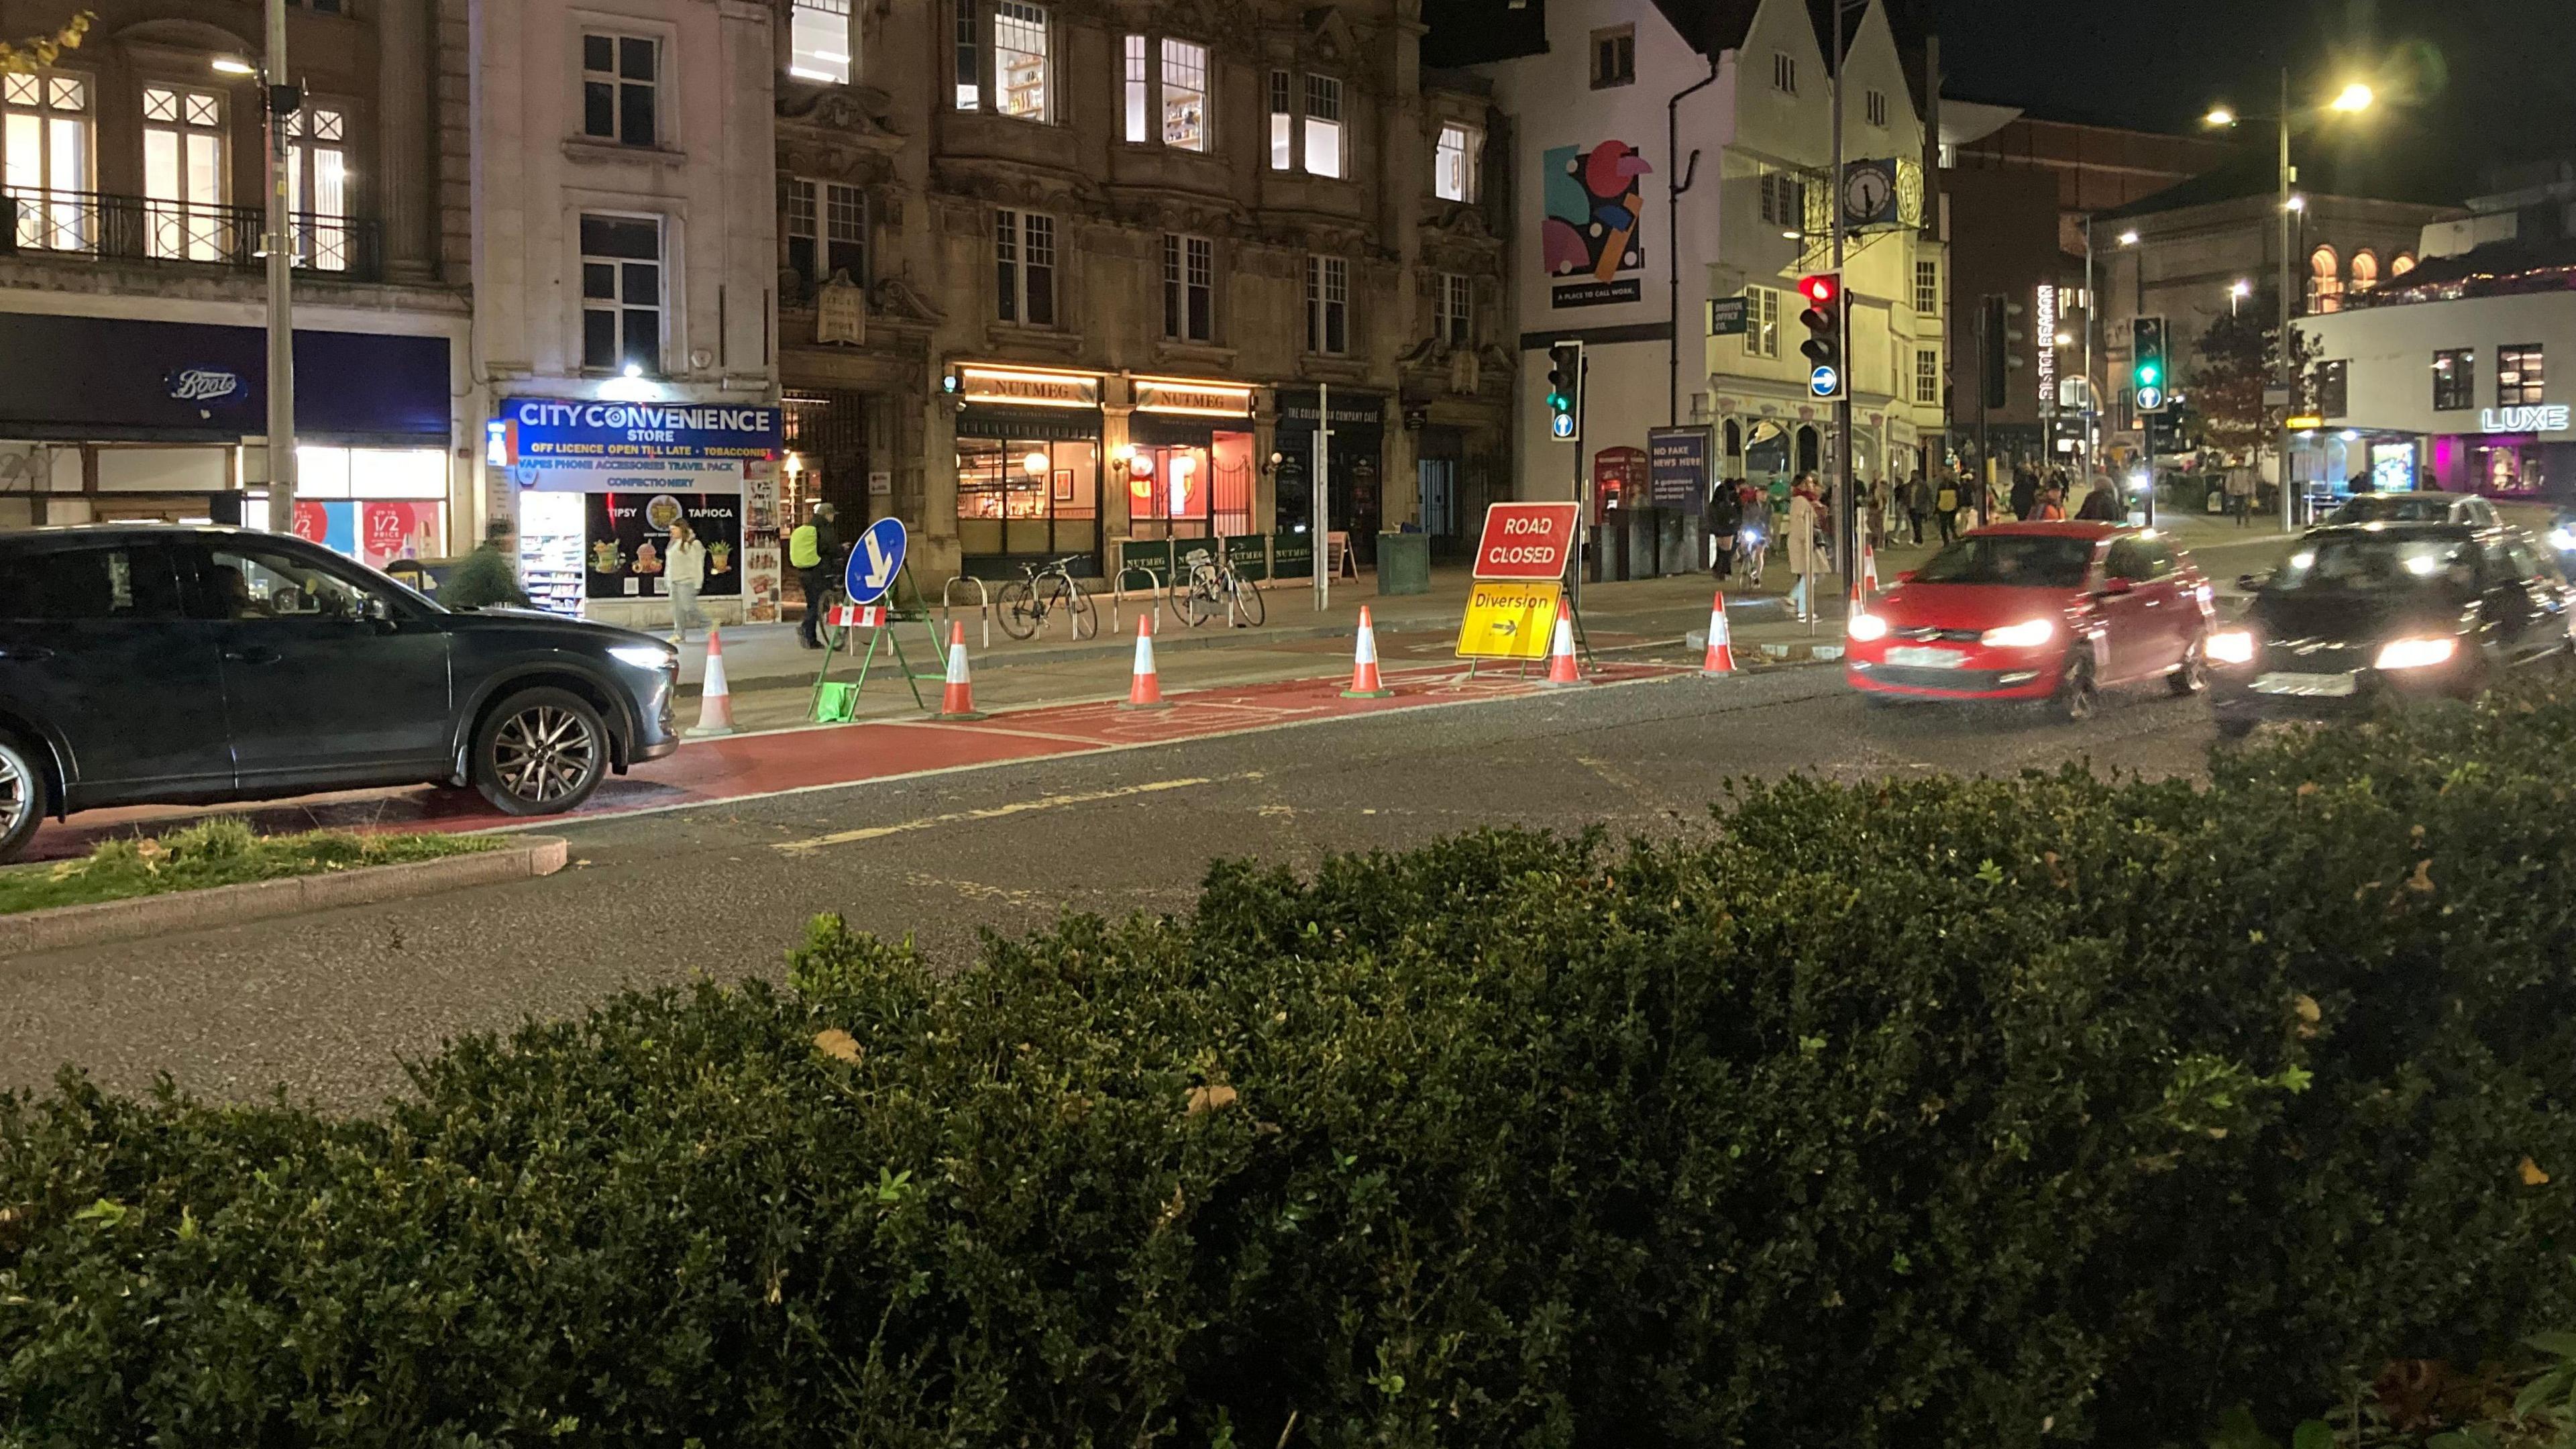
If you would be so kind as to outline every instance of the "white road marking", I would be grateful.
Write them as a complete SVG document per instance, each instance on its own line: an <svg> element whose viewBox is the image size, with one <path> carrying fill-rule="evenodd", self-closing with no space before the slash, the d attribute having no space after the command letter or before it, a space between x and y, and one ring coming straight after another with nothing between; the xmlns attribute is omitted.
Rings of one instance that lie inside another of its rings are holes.
<svg viewBox="0 0 2576 1449"><path fill-rule="evenodd" d="M1045 796L995 806L919 818L895 824L850 830L799 841L774 844L772 848L783 852L802 853L839 845L858 843L950 824L977 822L1022 814L1207 785L1261 779L1260 771L1221 777L1191 777L1157 781L1104 790Z"/></svg>

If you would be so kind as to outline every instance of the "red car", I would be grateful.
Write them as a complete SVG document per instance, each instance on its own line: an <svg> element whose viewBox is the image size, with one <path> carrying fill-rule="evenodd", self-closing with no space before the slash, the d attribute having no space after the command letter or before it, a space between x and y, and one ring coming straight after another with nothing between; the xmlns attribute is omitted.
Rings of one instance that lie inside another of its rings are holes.
<svg viewBox="0 0 2576 1449"><path fill-rule="evenodd" d="M1896 698L1968 701L2048 701L2069 720L2087 719L2102 688L2162 678L2176 695L2205 688L2205 644L2216 621L2211 586L2191 560L2154 532L2103 522L2009 523L1978 530L1956 541L1849 622L1847 680L1877 703Z"/></svg>

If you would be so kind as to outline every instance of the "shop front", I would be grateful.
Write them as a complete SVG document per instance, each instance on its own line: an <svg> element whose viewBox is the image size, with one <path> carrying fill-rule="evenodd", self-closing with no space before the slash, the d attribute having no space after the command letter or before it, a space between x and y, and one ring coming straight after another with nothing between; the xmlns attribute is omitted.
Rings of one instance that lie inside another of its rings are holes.
<svg viewBox="0 0 2576 1449"><path fill-rule="evenodd" d="M1254 451L1253 388L1232 383L1135 378L1127 442L1115 450L1111 477L1123 484L1127 537L1146 541L1247 536L1256 532L1256 498L1261 470Z"/></svg>
<svg viewBox="0 0 2576 1449"><path fill-rule="evenodd" d="M212 522L271 527L266 484L266 341L258 328L131 319L0 313L0 439L22 444L20 472L29 477L26 522L40 524L123 521ZM298 377L329 382L298 388L296 534L376 567L401 559L445 556L463 545L455 510L450 342L446 337L298 331L293 338Z"/></svg>
<svg viewBox="0 0 2576 1449"><path fill-rule="evenodd" d="M671 619L666 575L673 525L685 520L708 553L700 607L717 622L773 622L778 616L777 507L782 440L780 410L772 406L631 403L522 397L502 400L489 440L492 463L504 472L515 497L521 582L538 608L644 629L668 629Z"/></svg>
<svg viewBox="0 0 2576 1449"><path fill-rule="evenodd" d="M1071 557L1075 574L1099 574L1102 544L1103 433L1099 374L967 365L952 370L944 385L956 404L956 504L960 573L974 578L1005 579L1018 576L1022 567Z"/></svg>
<svg viewBox="0 0 2576 1449"><path fill-rule="evenodd" d="M1329 431L1327 487L1328 534L1345 534L1359 563L1374 565L1376 538L1383 521L1384 417L1386 398L1382 393L1336 387L1329 389L1330 423L1325 422L1326 391L1318 388L1281 388L1277 394L1276 527L1284 535L1312 530L1319 423Z"/></svg>
<svg viewBox="0 0 2576 1449"><path fill-rule="evenodd" d="M2576 437L2571 437L2571 410L2566 404L2488 408L2479 413L2480 432L2435 436L2429 444L2431 475L2445 491L2474 491L2505 500L2576 501Z"/></svg>

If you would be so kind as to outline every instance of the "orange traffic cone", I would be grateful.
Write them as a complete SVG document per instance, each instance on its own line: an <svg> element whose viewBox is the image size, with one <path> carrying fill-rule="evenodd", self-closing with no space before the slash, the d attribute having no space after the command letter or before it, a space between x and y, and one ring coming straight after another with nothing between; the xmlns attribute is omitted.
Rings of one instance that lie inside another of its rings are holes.
<svg viewBox="0 0 2576 1449"><path fill-rule="evenodd" d="M942 706L935 718L950 721L976 720L987 717L974 706L962 621L952 624L952 638L949 646Z"/></svg>
<svg viewBox="0 0 2576 1449"><path fill-rule="evenodd" d="M1158 674L1153 647L1152 614L1140 614L1137 621L1136 643L1129 699L1120 707L1133 710L1156 710L1170 707L1160 694Z"/></svg>
<svg viewBox="0 0 2576 1449"><path fill-rule="evenodd" d="M1708 631L1702 678L1728 677L1737 671L1731 645L1731 635L1723 595L1721 590L1715 595Z"/></svg>
<svg viewBox="0 0 2576 1449"><path fill-rule="evenodd" d="M1363 604L1360 614L1357 636L1354 670L1350 687L1341 693L1344 698L1388 698L1394 693L1382 680L1370 609Z"/></svg>
<svg viewBox="0 0 2576 1449"><path fill-rule="evenodd" d="M1874 546L1865 538L1862 544L1862 582L1865 593L1874 596L1882 587Z"/></svg>
<svg viewBox="0 0 2576 1449"><path fill-rule="evenodd" d="M705 667L701 693L701 714L698 724L686 732L693 738L728 735L734 732L729 686L724 663L719 628L710 624L705 656Z"/></svg>
<svg viewBox="0 0 2576 1449"><path fill-rule="evenodd" d="M1580 676L1572 629L1569 618L1561 612L1557 619L1552 645L1548 672L1542 683L1554 687L1576 686L1585 683Z"/></svg>

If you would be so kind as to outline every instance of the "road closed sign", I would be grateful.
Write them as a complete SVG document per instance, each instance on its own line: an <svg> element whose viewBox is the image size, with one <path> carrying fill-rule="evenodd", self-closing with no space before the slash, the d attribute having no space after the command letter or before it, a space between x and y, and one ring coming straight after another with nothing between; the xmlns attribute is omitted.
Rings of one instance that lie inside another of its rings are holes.
<svg viewBox="0 0 2576 1449"><path fill-rule="evenodd" d="M1456 651L1459 658L1536 660L1547 658L1562 600L1562 587L1553 579L1545 581L1478 581L1472 586Z"/></svg>
<svg viewBox="0 0 2576 1449"><path fill-rule="evenodd" d="M1570 502L1499 502L1490 504L1473 574L1479 580L1556 581L1565 575L1575 543L1578 504Z"/></svg>

